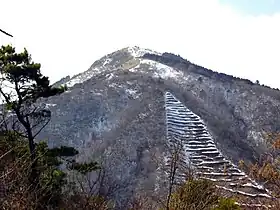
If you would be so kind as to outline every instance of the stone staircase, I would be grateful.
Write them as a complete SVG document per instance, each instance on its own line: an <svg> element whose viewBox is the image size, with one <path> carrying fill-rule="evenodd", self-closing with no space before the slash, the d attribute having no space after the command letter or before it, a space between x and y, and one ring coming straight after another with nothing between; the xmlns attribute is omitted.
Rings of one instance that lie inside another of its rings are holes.
<svg viewBox="0 0 280 210"><path fill-rule="evenodd" d="M247 201L240 205L242 205L254 208L261 207L264 200L271 199L270 192L250 178L234 164L226 158L223 155L217 148L213 139L208 131L206 126L199 116L195 114L184 105L170 93L166 91L165 98L166 114L167 136L168 144L173 151L180 149L180 164L181 166L176 177L176 181L182 181L184 178L184 166L190 165L193 168L194 174L197 177L208 179L214 182L224 195L229 197L234 196ZM167 160L167 165L170 164L170 156Z"/></svg>

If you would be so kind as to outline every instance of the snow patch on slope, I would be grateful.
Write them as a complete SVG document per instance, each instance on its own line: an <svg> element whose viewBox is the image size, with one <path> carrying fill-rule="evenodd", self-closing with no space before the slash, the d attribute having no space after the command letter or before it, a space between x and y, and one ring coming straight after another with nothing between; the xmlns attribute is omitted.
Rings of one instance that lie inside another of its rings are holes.
<svg viewBox="0 0 280 210"><path fill-rule="evenodd" d="M92 68L94 69L89 69L89 70L83 73L73 77L72 79L65 83L67 86L68 87L73 87L75 84L82 83L88 80L94 76L95 75L101 72L102 71L98 68Z"/></svg>
<svg viewBox="0 0 280 210"><path fill-rule="evenodd" d="M149 53L159 55L161 55L161 53L158 53L158 52L147 49L141 48L137 46L133 46L135 47L128 47L128 51L132 56L137 58L138 57L142 57L144 54Z"/></svg>
<svg viewBox="0 0 280 210"><path fill-rule="evenodd" d="M111 74L106 75L106 80L111 80L115 75L113 73L109 73Z"/></svg>
<svg viewBox="0 0 280 210"><path fill-rule="evenodd" d="M56 106L56 104L52 104L51 102L51 104L47 103L46 105L45 103L46 108L48 108Z"/></svg>
<svg viewBox="0 0 280 210"><path fill-rule="evenodd" d="M249 133L247 134L249 138L251 138L257 143L257 147L260 143L261 144L265 143L264 136L263 138L263 133L261 132L257 132L252 130L247 132Z"/></svg>
<svg viewBox="0 0 280 210"><path fill-rule="evenodd" d="M130 72L138 72L139 70L140 65L138 63L138 65L128 70ZM141 62L140 61L140 63L141 63Z"/></svg>
<svg viewBox="0 0 280 210"><path fill-rule="evenodd" d="M136 90L130 89L126 89L126 91L125 89L126 93L133 97L134 99L139 98L140 94L138 94Z"/></svg>
<svg viewBox="0 0 280 210"><path fill-rule="evenodd" d="M153 74L155 76L153 77L167 79L169 78L178 79L183 77L184 76L182 72L175 70L175 69L168 66L155 61L144 59L146 60L141 60L141 64L147 64L155 68L151 68L151 70L155 70Z"/></svg>
<svg viewBox="0 0 280 210"><path fill-rule="evenodd" d="M103 66L105 66L111 62L113 60L110 58L108 58L104 61Z"/></svg>
<svg viewBox="0 0 280 210"><path fill-rule="evenodd" d="M146 64L150 65L150 68L144 70L152 70L153 72L153 76L156 78L160 78L167 79L171 78L176 79L182 79L184 75L183 74L183 73L166 65L162 64L158 62L146 59L140 59L140 63L129 70L131 72L135 72L139 71L140 64ZM85 72L72 77L70 80L65 83L68 87L73 87L75 84L82 83L88 80L94 76L106 70L112 61L112 58L107 57L99 67L95 67L90 69ZM142 48L135 46L133 47L128 47L127 50L134 58L141 57L145 54L148 53L157 54L155 55L160 55L162 54L151 50ZM106 77L107 80L111 80L114 76L112 73L107 76Z"/></svg>

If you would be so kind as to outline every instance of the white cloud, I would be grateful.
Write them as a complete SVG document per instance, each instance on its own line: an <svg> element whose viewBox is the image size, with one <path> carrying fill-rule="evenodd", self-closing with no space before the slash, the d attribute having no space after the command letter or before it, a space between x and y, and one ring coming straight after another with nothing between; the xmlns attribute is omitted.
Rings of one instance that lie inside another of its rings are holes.
<svg viewBox="0 0 280 210"><path fill-rule="evenodd" d="M116 1L112 0L93 1L87 0L80 1L62 0L58 1L14 0L6 1L2 0L1 5L2 10L0 16L1 20L0 27L16 36L11 42L20 47L26 46L33 56L34 60L42 63L44 73L50 76L53 81L69 74L72 75L86 70L95 60L108 53L127 46L135 45L160 51L167 51L179 54L187 59L205 67L218 71L255 80L276 87L280 87L278 80L278 72L280 65L278 61L280 45L280 14L269 16L242 16L231 8L220 4L217 0L152 0L120 0ZM11 40L1 35L0 44L6 43Z"/></svg>

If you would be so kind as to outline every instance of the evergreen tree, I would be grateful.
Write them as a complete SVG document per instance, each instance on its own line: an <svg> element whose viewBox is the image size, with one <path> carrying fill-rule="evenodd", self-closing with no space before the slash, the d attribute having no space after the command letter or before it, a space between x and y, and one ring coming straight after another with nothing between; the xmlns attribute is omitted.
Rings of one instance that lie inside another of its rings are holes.
<svg viewBox="0 0 280 210"><path fill-rule="evenodd" d="M66 161L68 169L77 171L83 175L100 168L96 162L82 163L76 163L74 158L70 158L78 154L78 151L72 147L63 146L50 149L45 142L40 142L36 143L35 139L42 129L47 125L51 117L51 111L40 105L40 98L46 98L63 93L66 89L66 86L56 87L51 87L48 77L42 75L40 71L41 64L33 62L26 49L20 53L16 53L15 48L9 45L0 47L0 95L3 101L4 112L10 112L13 114L7 115L3 114L6 128L0 131L0 151L4 152L0 157L0 169L5 173L0 179L4 179L10 172L11 183L17 183L9 186L9 194L14 196L8 196L11 200L4 205L8 206L12 203L24 203L32 209L42 209L45 205L50 205L55 208L61 200L63 188L67 183L67 174L58 168L62 163ZM14 118L19 126L14 126ZM24 180L28 173L28 183ZM35 202L29 198L36 198ZM28 199L23 201L23 197Z"/></svg>
<svg viewBox="0 0 280 210"><path fill-rule="evenodd" d="M65 91L66 87L55 88L51 86L48 77L42 75L40 71L41 65L38 63L34 63L31 58L26 49L20 53L16 53L15 48L9 45L0 47L0 93L4 102L6 110L12 111L15 115L21 127L20 129L15 129L16 132L22 136L28 139L30 156L32 163L32 169L31 177L33 181L36 176L34 169L36 165L35 138L48 123L52 113L47 109L40 107L36 102L42 97L46 98L52 96L63 93Z"/></svg>

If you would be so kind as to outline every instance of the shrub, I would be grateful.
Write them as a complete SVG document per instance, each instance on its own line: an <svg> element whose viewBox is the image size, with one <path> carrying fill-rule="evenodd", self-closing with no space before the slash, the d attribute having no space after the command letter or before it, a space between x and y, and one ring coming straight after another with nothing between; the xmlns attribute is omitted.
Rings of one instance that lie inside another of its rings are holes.
<svg viewBox="0 0 280 210"><path fill-rule="evenodd" d="M194 180L196 179L189 179L185 184L181 186L172 194L169 206L172 210L174 209L179 210L187 209L192 210L198 210L209 209L218 203L219 196L214 192L216 192L216 188L214 184L210 181L203 179Z"/></svg>
<svg viewBox="0 0 280 210"><path fill-rule="evenodd" d="M241 210L241 209L237 203L236 203L234 199L228 198L222 198L220 199L219 200L219 201L216 208L215 206L213 209L214 210Z"/></svg>

